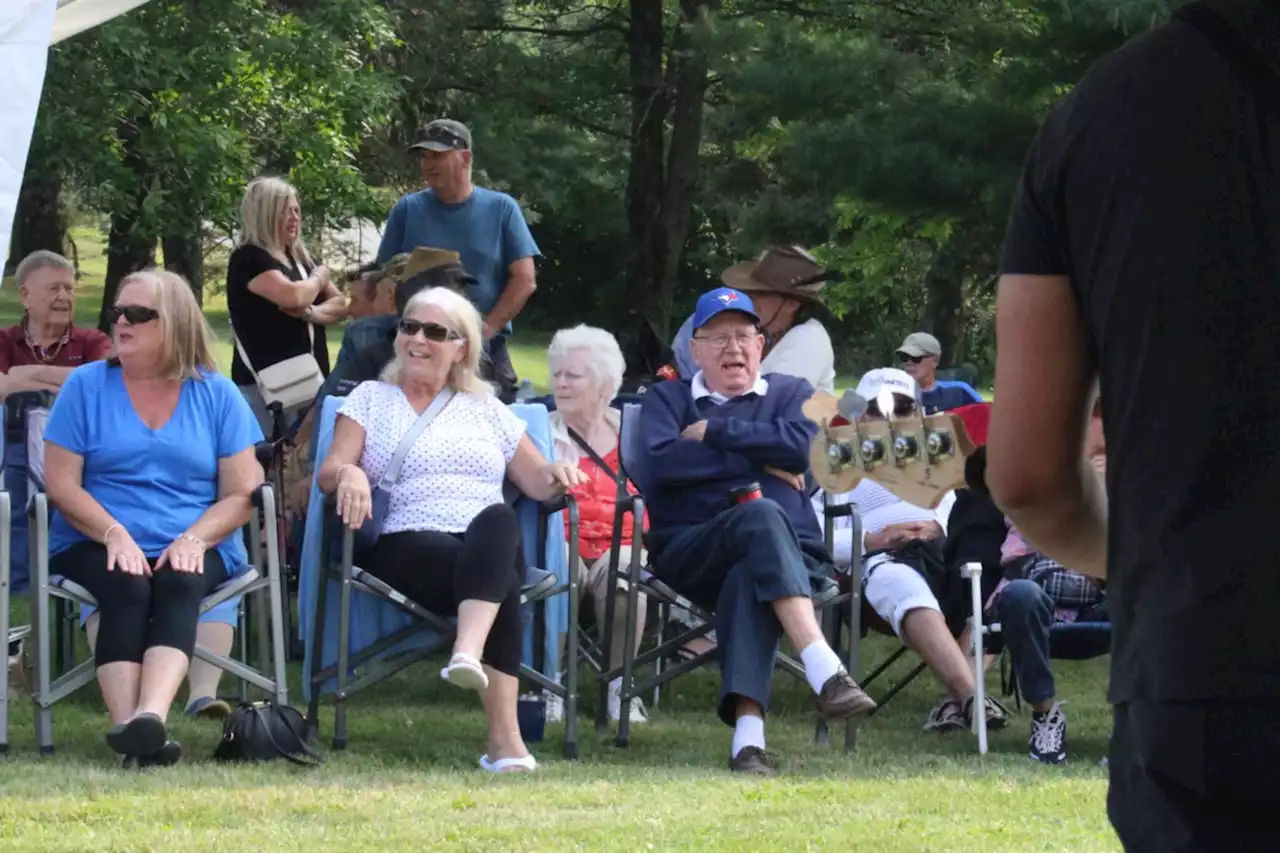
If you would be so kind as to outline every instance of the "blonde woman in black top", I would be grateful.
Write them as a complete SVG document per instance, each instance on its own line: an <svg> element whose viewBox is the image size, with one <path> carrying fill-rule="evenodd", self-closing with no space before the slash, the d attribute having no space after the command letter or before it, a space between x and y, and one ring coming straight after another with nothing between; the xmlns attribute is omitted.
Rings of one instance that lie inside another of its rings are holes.
<svg viewBox="0 0 1280 853"><path fill-rule="evenodd" d="M301 237L301 211L296 189L281 178L261 177L249 183L241 207L241 232L238 245L228 261L227 302L236 344L230 376L250 403L266 436L272 431L263 391L279 384L278 374L281 363L311 354L315 365L305 358L291 364L290 377L303 380L294 387L300 392L313 381L317 388L331 366L324 327L345 318L345 300L331 280L328 268L313 262Z"/></svg>

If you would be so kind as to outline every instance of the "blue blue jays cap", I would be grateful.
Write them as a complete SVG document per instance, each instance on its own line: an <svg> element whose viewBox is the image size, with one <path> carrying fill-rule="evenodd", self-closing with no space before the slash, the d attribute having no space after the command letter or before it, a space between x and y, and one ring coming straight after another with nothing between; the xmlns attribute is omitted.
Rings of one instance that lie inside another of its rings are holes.
<svg viewBox="0 0 1280 853"><path fill-rule="evenodd" d="M693 320L693 331L696 331L722 312L733 311L745 314L758 326L760 321L750 297L744 292L726 287L720 287L703 294L696 303Z"/></svg>

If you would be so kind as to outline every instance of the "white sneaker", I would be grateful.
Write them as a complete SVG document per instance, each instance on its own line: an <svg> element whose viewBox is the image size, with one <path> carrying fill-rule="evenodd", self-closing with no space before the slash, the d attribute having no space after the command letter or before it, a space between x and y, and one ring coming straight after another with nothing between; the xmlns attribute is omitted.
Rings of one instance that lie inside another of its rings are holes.
<svg viewBox="0 0 1280 853"><path fill-rule="evenodd" d="M613 680L609 685L608 702L608 714L611 721L620 721L621 707L621 678ZM630 724L643 724L648 722L647 713L643 703L639 698L634 698L630 704Z"/></svg>

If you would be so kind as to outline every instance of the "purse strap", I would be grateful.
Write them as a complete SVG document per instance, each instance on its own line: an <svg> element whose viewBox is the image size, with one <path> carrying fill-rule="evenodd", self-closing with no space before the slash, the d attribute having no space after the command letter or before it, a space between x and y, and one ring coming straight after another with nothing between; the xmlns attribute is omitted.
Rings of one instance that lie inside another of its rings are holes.
<svg viewBox="0 0 1280 853"><path fill-rule="evenodd" d="M294 737L301 751L310 760L305 760L282 748L272 733L270 725L266 719L263 708L256 705L251 707L251 711L258 719L264 734L279 756L298 766L309 767L316 767L323 764L323 760L306 742L304 733L298 732L287 717L275 703L269 703L267 707L271 709L274 715Z"/></svg>
<svg viewBox="0 0 1280 853"><path fill-rule="evenodd" d="M612 479L617 480L618 476L614 469L604 461L602 457L586 442L584 438L571 428L565 425L569 436L592 460L597 465L607 473Z"/></svg>
<svg viewBox="0 0 1280 853"><path fill-rule="evenodd" d="M235 348L245 366L248 370L256 383L260 387L261 383L258 372L255 368L247 355L230 319L228 319L228 325L230 329ZM307 322L309 334L310 346L307 354L314 355L315 330L315 326L312 322Z"/></svg>
<svg viewBox="0 0 1280 853"><path fill-rule="evenodd" d="M388 464L379 483L380 487L388 487L396 483L404 463L413 444L431 422L455 395L451 388L444 387L420 415L401 440Z"/></svg>

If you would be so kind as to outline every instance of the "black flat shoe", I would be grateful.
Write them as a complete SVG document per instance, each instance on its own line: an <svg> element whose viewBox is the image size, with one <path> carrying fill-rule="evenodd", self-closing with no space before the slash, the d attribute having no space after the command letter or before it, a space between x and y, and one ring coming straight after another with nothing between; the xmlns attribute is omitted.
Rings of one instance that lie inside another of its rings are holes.
<svg viewBox="0 0 1280 853"><path fill-rule="evenodd" d="M171 766L179 762L182 756L182 748L180 742L173 740L168 740L161 749L154 753L142 756L125 756L123 763L124 769L145 769L155 767L166 767Z"/></svg>
<svg viewBox="0 0 1280 853"><path fill-rule="evenodd" d="M106 735L106 742L116 753L126 756L141 756L154 754L164 748L168 740L165 724L157 714L145 713L137 716L127 723L120 724L112 727Z"/></svg>

